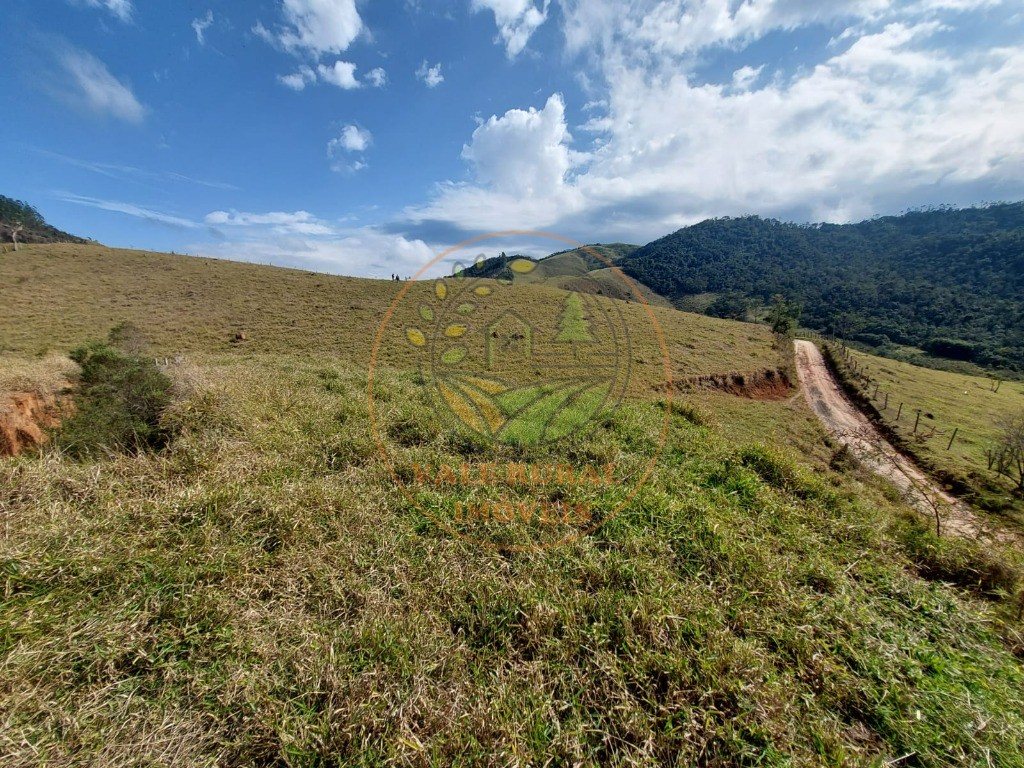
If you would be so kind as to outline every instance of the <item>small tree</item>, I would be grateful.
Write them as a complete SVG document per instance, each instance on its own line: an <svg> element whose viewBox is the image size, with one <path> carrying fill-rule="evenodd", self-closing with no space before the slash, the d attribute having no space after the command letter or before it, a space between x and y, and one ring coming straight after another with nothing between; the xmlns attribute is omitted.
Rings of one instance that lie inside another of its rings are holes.
<svg viewBox="0 0 1024 768"><path fill-rule="evenodd" d="M789 302L780 294L772 295L768 318L773 332L779 334L787 336L792 334L800 314L800 309L799 305Z"/></svg>

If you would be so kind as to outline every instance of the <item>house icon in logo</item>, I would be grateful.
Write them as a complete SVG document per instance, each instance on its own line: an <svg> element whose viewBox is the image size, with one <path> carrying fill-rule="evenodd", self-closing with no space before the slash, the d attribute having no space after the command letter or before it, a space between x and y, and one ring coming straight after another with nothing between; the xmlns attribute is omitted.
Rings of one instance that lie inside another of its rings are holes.
<svg viewBox="0 0 1024 768"><path fill-rule="evenodd" d="M488 369L494 369L497 361L524 361L533 357L534 326L513 309L505 311L484 328L486 361Z"/></svg>

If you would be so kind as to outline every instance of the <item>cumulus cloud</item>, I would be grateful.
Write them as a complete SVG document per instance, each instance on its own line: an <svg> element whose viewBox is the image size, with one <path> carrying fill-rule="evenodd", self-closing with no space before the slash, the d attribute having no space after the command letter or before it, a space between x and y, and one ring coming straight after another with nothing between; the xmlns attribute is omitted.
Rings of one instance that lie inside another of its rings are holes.
<svg viewBox="0 0 1024 768"><path fill-rule="evenodd" d="M339 138L332 140L331 145L339 147L349 152L356 152L365 150L369 146L372 137L369 131L362 129L357 126L349 124L344 127Z"/></svg>
<svg viewBox="0 0 1024 768"><path fill-rule="evenodd" d="M104 63L89 53L69 46L64 46L58 55L58 61L62 70L61 83L54 89L55 95L77 108L132 123L139 123L144 119L146 110L138 100L129 86L111 74Z"/></svg>
<svg viewBox="0 0 1024 768"><path fill-rule="evenodd" d="M527 110L510 109L501 117L493 115L475 129L470 143L464 146L462 156L473 164L478 181L499 192L527 196L547 194L564 184L565 176L572 164L568 143L571 139L565 120L565 106L561 95L553 94L540 111L532 107Z"/></svg>
<svg viewBox="0 0 1024 768"><path fill-rule="evenodd" d="M525 48L534 31L546 21L549 4L549 0L544 0L540 6L535 5L534 0L472 0L471 6L474 11L490 10L494 16L500 39L504 44L509 58L514 58Z"/></svg>
<svg viewBox="0 0 1024 768"><path fill-rule="evenodd" d="M430 67L425 59L415 73L417 78L423 81L429 88L433 88L444 81L444 77L441 73L442 64L440 63Z"/></svg>
<svg viewBox="0 0 1024 768"><path fill-rule="evenodd" d="M317 70L322 81L346 90L355 89L360 87L360 83L355 76L356 65L354 63L338 60L332 66L319 65Z"/></svg>
<svg viewBox="0 0 1024 768"><path fill-rule="evenodd" d="M353 124L348 124L343 127L340 135L329 142L327 148L328 157L332 160L331 169L339 172L350 171L357 171L366 167L366 162L361 158L351 159L349 155L365 151L370 145L372 141L372 136L370 132Z"/></svg>
<svg viewBox="0 0 1024 768"><path fill-rule="evenodd" d="M197 40L200 45L205 45L205 32L213 23L213 14L212 10L208 10L204 17L198 17L192 20L191 25L196 35Z"/></svg>
<svg viewBox="0 0 1024 768"><path fill-rule="evenodd" d="M294 91L302 91L308 86L318 82L330 84L345 90L352 90L360 88L366 85L377 88L386 86L387 78L386 71L379 67L369 71L363 79L359 80L355 74L357 67L354 63L338 60L330 65L319 64L315 70L311 67L306 65L300 65L295 72L277 77L278 82Z"/></svg>
<svg viewBox="0 0 1024 768"><path fill-rule="evenodd" d="M281 0L281 12L284 23L273 32L258 22L253 30L258 36L292 53L303 54L318 58L328 54L339 54L346 51L362 30L363 25L354 0Z"/></svg>
<svg viewBox="0 0 1024 768"><path fill-rule="evenodd" d="M966 202L1024 194L1024 88L1024 45L968 48L951 40L949 20L924 17L876 22L869 30L857 29L815 61L792 72L765 72L756 60L729 73L721 84L697 79L674 50L639 57L629 41L612 35L597 46L601 82L589 106L590 118L578 132L592 139L585 156L574 153L561 99L553 96L542 110L511 110L480 125L462 152L475 174L472 183L443 183L429 204L406 211L411 222L445 222L466 230L506 228L555 228L581 240L600 241L615 237L643 241L706 217L755 213L809 221L847 221L928 202ZM787 4L770 3L778 12L813 6L795 1Z"/></svg>

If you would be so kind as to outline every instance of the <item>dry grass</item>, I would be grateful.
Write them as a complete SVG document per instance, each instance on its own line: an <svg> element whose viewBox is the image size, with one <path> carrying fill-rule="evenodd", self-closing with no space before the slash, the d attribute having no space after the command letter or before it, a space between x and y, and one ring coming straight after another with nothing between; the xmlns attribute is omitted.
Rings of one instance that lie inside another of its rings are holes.
<svg viewBox="0 0 1024 768"><path fill-rule="evenodd" d="M113 457L80 465L53 454L0 464L4 529L0 687L4 764L298 765L769 764L876 764L914 751L918 765L970 764L991 754L994 764L1019 765L1024 719L1024 670L990 627L988 604L913 575L918 563L901 542L928 538L870 476L829 471L829 451L800 403L762 403L743 431L693 421L733 422L751 403L718 395L700 396L672 419L669 448L652 481L620 518L571 546L527 553L497 553L452 537L422 518L392 486L367 428L362 371L327 359L218 357L197 359L217 412L202 411L164 456ZM599 451L607 443L638 448L653 438L661 418L657 404L628 404L598 433L566 451ZM428 436L432 419L405 375L385 375L381 386L395 406L382 428L411 417ZM426 444L388 443L397 456L465 460L445 434L435 431ZM792 444L792 451L760 448L747 441L759 434Z"/></svg>
<svg viewBox="0 0 1024 768"><path fill-rule="evenodd" d="M0 257L0 282L6 287L0 308L0 353L27 355L61 352L91 339L105 337L110 328L125 320L137 325L150 341L155 355L192 355L202 352L232 352L239 355L294 353L323 354L366 367L375 336L387 308L405 284L388 281L356 279L249 264L138 251L114 250L99 246L37 245ZM673 376L775 367L777 360L766 328L654 308L674 365ZM658 341L641 304L621 306L633 343L638 392L664 380ZM555 319L563 293L540 286L525 286L512 294L498 289L488 301L492 308L515 307L528 317ZM416 306L430 297L430 283L413 284L391 323L400 335L402 328L417 322ZM383 362L404 369L414 365L413 351L394 339ZM232 343L237 332L246 333L246 341Z"/></svg>
<svg viewBox="0 0 1024 768"><path fill-rule="evenodd" d="M53 354L42 358L29 359L19 356L8 356L0 355L0 393L13 392L33 392L39 394L52 394L60 391L68 386L70 378L77 368L66 355Z"/></svg>
<svg viewBox="0 0 1024 768"><path fill-rule="evenodd" d="M7 369L34 364L29 353L102 335L123 318L137 322L165 355L187 352L187 359L167 369L179 385L172 413L180 434L164 453L73 461L54 452L0 462L0 762L4 765L302 766L753 765L979 765L1024 766L1024 646L1004 593L1012 587L1013 567L966 543L935 540L888 487L855 468L842 466L802 400L757 402L715 393L695 393L673 404L665 451L648 483L617 519L569 546L520 553L481 548L438 529L399 492L376 449L365 398L367 341L351 328L375 325L396 286L259 267L85 248L74 258L56 247L28 265L0 262L1 275L29 274L1 310L0 328L20 357L2 359ZM380 431L396 463L485 461L498 451L441 430L401 352L378 373ZM770 337L759 328L663 311L679 371L740 370L777 365ZM591 433L550 450L549 461L572 463L591 456L638 461L656 445L665 410L655 399L630 398ZM532 289L520 297L543 315L555 294ZM252 340L233 346L226 337L241 326Z"/></svg>

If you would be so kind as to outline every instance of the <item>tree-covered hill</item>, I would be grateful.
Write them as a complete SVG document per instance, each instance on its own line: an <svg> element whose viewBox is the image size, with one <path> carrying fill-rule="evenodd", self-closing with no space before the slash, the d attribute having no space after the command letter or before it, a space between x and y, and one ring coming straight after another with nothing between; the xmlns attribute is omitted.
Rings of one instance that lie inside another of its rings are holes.
<svg viewBox="0 0 1024 768"><path fill-rule="evenodd" d="M617 262L622 270L675 302L697 294L716 294L706 313L727 317L741 317L754 305L765 305L774 293L802 305L801 324L871 345L884 352L900 346L917 347L937 356L1024 371L1024 202L963 209L939 208L845 225L799 225L754 217L710 219L649 243Z"/></svg>
<svg viewBox="0 0 1024 768"><path fill-rule="evenodd" d="M539 260L545 267L545 276L550 277L562 276L569 277L577 277L595 270L605 269L611 264L616 264L623 258L636 250L639 246L623 243L593 244L578 248L555 252ZM500 279L511 279L513 275L508 262L528 257L515 254L509 255L502 252L500 255L488 258L468 267L463 271L467 276Z"/></svg>
<svg viewBox="0 0 1024 768"><path fill-rule="evenodd" d="M0 195L0 238L5 242L11 242L15 236L18 243L39 243L62 242L87 243L85 239L68 234L48 224L34 207L27 203Z"/></svg>

